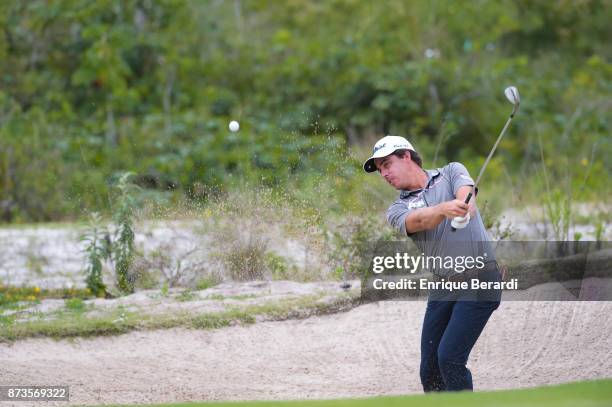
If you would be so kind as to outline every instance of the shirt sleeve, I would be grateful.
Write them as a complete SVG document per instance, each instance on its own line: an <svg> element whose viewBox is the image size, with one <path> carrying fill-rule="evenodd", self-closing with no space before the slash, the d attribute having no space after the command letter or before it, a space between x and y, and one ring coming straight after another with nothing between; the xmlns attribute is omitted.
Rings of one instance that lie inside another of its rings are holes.
<svg viewBox="0 0 612 407"><path fill-rule="evenodd" d="M408 203L401 200L398 200L389 207L387 211L387 220L390 226L400 233L404 236L410 235L410 233L407 233L405 222L406 218L414 209L409 209Z"/></svg>
<svg viewBox="0 0 612 407"><path fill-rule="evenodd" d="M468 172L466 168L463 164L457 162L453 162L448 165L450 182L452 187L453 195L456 196L458 189L463 186L473 186L474 182Z"/></svg>

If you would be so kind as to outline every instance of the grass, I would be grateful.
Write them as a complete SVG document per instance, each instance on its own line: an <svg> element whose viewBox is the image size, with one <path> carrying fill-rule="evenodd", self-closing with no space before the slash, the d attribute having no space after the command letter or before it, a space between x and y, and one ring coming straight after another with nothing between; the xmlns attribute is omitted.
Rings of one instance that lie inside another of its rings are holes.
<svg viewBox="0 0 612 407"><path fill-rule="evenodd" d="M256 314L253 313L252 310L235 308L236 309L231 309L222 313L214 314L203 314L196 316L191 319L191 323L194 328L201 329L216 329L231 325L232 323L251 324L256 322Z"/></svg>
<svg viewBox="0 0 612 407"><path fill-rule="evenodd" d="M91 292L87 289L73 288L51 289L43 289L33 286L23 286L19 287L13 286L6 286L0 283L0 311L4 307L25 302L35 302L42 299L69 299L78 298L82 299L93 298Z"/></svg>
<svg viewBox="0 0 612 407"><path fill-rule="evenodd" d="M135 330L165 329L179 327L198 329L216 329L237 324L248 325L260 320L283 320L291 318L302 318L345 310L353 307L359 299L351 296L344 295L327 302L321 302L322 295L312 295L241 307L230 307L223 311L200 314L183 311L170 314L154 315L126 310L120 307L104 315L88 316L85 312L86 308L84 303L78 299L72 299L66 302L65 308L48 315L38 315L37 318L21 322L17 322L8 317L0 320L0 342L8 342L31 337L49 337L57 339L65 338L116 335Z"/></svg>
<svg viewBox="0 0 612 407"><path fill-rule="evenodd" d="M225 296L221 294L211 294L204 298L204 299L209 300L213 300L217 301L224 300L225 298Z"/></svg>
<svg viewBox="0 0 612 407"><path fill-rule="evenodd" d="M204 299L209 300L218 300L218 301L227 299L238 300L244 300L248 299L257 298L257 294L242 294L230 296L225 296L221 294L211 294L204 298Z"/></svg>
<svg viewBox="0 0 612 407"><path fill-rule="evenodd" d="M257 298L257 295L255 294L241 294L237 295L229 296L226 298L230 299L235 300L244 300L248 299Z"/></svg>
<svg viewBox="0 0 612 407"><path fill-rule="evenodd" d="M209 406L214 407L261 407L265 406L282 407L376 407L380 406L391 407L608 407L612 405L612 379L580 382L527 389L486 392L470 392L384 397L378 397L362 399L321 400L307 401L282 401L189 403L175 404L157 404L148 406L183 407Z"/></svg>
<svg viewBox="0 0 612 407"><path fill-rule="evenodd" d="M75 312L84 312L86 308L86 305L81 298L70 298L64 300L66 309Z"/></svg>
<svg viewBox="0 0 612 407"><path fill-rule="evenodd" d="M48 320L42 319L0 326L0 341L11 341L28 337L48 337L57 339L62 338L113 335L125 333L138 327L136 318L131 315L119 310L106 316L97 318L88 318L84 315L80 313L64 312L57 313L57 318Z"/></svg>
<svg viewBox="0 0 612 407"><path fill-rule="evenodd" d="M215 286L219 284L219 281L211 277L207 277L200 279L196 284L196 290L204 290Z"/></svg>
<svg viewBox="0 0 612 407"><path fill-rule="evenodd" d="M54 312L46 315L55 319L70 318L70 315L81 314L92 308L87 306L82 299L93 298L88 289L77 289L69 288L48 290L37 287L22 286L22 287L5 286L0 283L0 342L4 337L4 332L12 330L14 325L20 324L19 320L25 316L21 311L26 310L37 304L40 304L42 299L64 299L64 311ZM40 316L39 313L32 314L30 311L25 314L30 315Z"/></svg>
<svg viewBox="0 0 612 407"><path fill-rule="evenodd" d="M175 297L175 300L181 302L185 302L192 301L198 298L198 295L192 292L192 291L188 289L186 290L185 290Z"/></svg>

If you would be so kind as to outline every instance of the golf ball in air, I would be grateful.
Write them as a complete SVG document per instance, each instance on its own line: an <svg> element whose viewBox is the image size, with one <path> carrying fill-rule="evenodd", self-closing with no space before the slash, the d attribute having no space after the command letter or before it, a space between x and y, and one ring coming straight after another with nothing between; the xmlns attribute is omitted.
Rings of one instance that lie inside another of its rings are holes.
<svg viewBox="0 0 612 407"><path fill-rule="evenodd" d="M239 129L239 123L236 121L231 121L229 124L229 130L233 132L237 132Z"/></svg>

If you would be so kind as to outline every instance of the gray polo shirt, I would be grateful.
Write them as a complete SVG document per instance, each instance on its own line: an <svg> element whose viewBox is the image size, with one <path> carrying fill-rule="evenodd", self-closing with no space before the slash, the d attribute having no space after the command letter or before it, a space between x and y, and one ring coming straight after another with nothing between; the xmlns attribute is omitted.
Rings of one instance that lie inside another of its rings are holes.
<svg viewBox="0 0 612 407"><path fill-rule="evenodd" d="M434 170L427 170L428 181L425 188L414 190L401 190L399 197L389 208L387 212L387 220L392 227L399 231L402 235L411 237L417 247L427 256L483 256L487 262L495 260L495 254L481 217L478 210L465 228L451 231L451 220L445 218L436 228L413 233L407 233L405 223L406 217L412 212L420 208L434 206L440 203L455 199L458 189L462 186L473 186L474 182L463 164L456 162L452 162L445 166ZM455 270L441 269L429 270L441 276L451 275Z"/></svg>

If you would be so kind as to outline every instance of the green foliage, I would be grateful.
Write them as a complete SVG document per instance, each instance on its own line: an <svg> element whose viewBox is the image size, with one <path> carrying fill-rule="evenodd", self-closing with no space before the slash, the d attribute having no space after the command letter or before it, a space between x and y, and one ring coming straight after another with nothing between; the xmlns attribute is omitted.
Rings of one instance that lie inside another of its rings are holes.
<svg viewBox="0 0 612 407"><path fill-rule="evenodd" d="M260 407L264 406L275 407L374 407L378 406L409 407L462 407L485 406L508 407L534 406L545 407L551 406L562 407L572 407L578 405L582 407L600 407L609 405L612 397L612 379L597 379L577 382L506 390L452 393L413 395L389 396L378 396L363 398L350 398L323 400L258 401L200 402L156 404L156 407ZM226 326L225 321L215 318L204 318L203 328L219 328Z"/></svg>
<svg viewBox="0 0 612 407"><path fill-rule="evenodd" d="M78 298L71 298L65 300L65 308L70 311L75 312L83 312L85 309L85 304L82 299Z"/></svg>
<svg viewBox="0 0 612 407"><path fill-rule="evenodd" d="M343 278L358 278L365 274L369 266L366 262L370 258L370 254L374 251L374 244L380 240L392 240L393 236L392 230L386 225L383 226L379 220L371 216L366 216L362 217L344 218L343 223L329 230L327 237L328 237L330 250L328 254L330 262L334 266L334 274L338 279Z"/></svg>
<svg viewBox="0 0 612 407"><path fill-rule="evenodd" d="M51 298L56 299L76 299L80 300L91 297L91 292L87 289L64 288L60 289L44 289L34 286L24 286L20 287L14 286L7 286L0 284L0 309L13 309L24 308L33 303L38 303L42 300Z"/></svg>
<svg viewBox="0 0 612 407"><path fill-rule="evenodd" d="M41 297L41 292L40 288L36 287L21 287L5 286L0 283L0 307L4 308L8 308L15 307L22 301L29 302L34 302L38 301Z"/></svg>
<svg viewBox="0 0 612 407"><path fill-rule="evenodd" d="M520 115L493 162L487 180L510 174L518 181L529 177L540 154L533 135L540 134L546 149L562 157L592 160L593 177L589 177L582 196L589 199L609 196L609 96L612 90L607 3L596 0L547 2L436 2L391 0L383 2L343 0L316 2L302 0L283 2L248 0L237 2L183 1L119 2L76 0L53 2L36 0L0 2L0 220L4 222L42 221L77 218L90 211L114 212L110 205L114 175L129 169L134 172L133 182L150 192L151 211L185 200L198 202L221 196L243 181L286 189L299 196L301 187L325 182L345 193L338 206L355 205L362 184L349 185L365 154L351 160L347 152L388 132L409 136L428 164L459 160L476 172L510 108L500 93L505 85L517 84L524 99ZM119 261L123 269L129 262L129 235L122 237L126 251ZM230 119L240 120L241 132L231 134L226 128ZM561 170L568 165L566 158L551 163Z"/></svg>
<svg viewBox="0 0 612 407"><path fill-rule="evenodd" d="M593 170L595 146L593 146L590 160L583 158L578 165L573 165L568 161L565 168L560 168L550 162L545 154L542 140L540 139L540 150L541 162L537 178L541 187L539 192L547 228L550 227L550 232L546 231L546 238L559 241L572 240L578 240L582 239L582 234L575 232L570 236L570 229L577 223L577 216L575 207L576 199L581 199ZM597 219L591 219L591 223L595 224L595 240L601 240L603 230ZM594 213L590 216L595 218Z"/></svg>
<svg viewBox="0 0 612 407"><path fill-rule="evenodd" d="M285 258L274 253L269 250L265 255L264 261L267 269L270 271L274 280L287 280L295 278L297 273L297 267L289 263Z"/></svg>
<svg viewBox="0 0 612 407"><path fill-rule="evenodd" d="M264 279L265 273L267 271L266 264L267 242L251 232L247 237L240 237L229 242L225 250L218 252L218 256L229 275L233 280L240 281L259 280Z"/></svg>
<svg viewBox="0 0 612 407"><path fill-rule="evenodd" d="M117 186L119 192L116 210L114 213L114 220L116 225L115 238L113 242L113 258L115 265L115 272L117 288L124 293L132 293L134 290L134 282L129 275L134 256L134 243L133 220L135 216L136 204L134 191L138 188L129 182L131 173L124 173L119 180Z"/></svg>
<svg viewBox="0 0 612 407"><path fill-rule="evenodd" d="M180 302L183 302L192 301L198 298L199 297L190 290L188 289L183 291L178 295L177 295L175 299Z"/></svg>
<svg viewBox="0 0 612 407"><path fill-rule="evenodd" d="M0 318L0 342L32 337L45 337L62 338L110 335L116 335L135 330L164 329L176 327L211 329L237 324L250 324L259 319L270 320L284 320L290 318L299 318L336 312L352 308L359 303L359 299L345 293L330 300L328 296L319 295L309 295L293 298L278 299L239 306L230 303L218 312L206 313L196 313L185 311L162 314L156 313L152 314L128 311L124 305L119 305L115 309L101 310L94 315L88 314L89 308L82 301L66 300L66 308L15 323L12 318ZM239 300L246 299L249 295L227 297ZM216 298L218 295L211 299L224 300L223 296Z"/></svg>
<svg viewBox="0 0 612 407"><path fill-rule="evenodd" d="M208 296L207 295L206 299L211 300L221 301L225 299L226 298L224 295L220 294L212 294Z"/></svg>
<svg viewBox="0 0 612 407"><path fill-rule="evenodd" d="M484 223L484 225L493 239L497 241L506 240L511 240L515 233L511 224L504 223L499 214L492 209L490 203L486 201L478 204L479 211Z"/></svg>
<svg viewBox="0 0 612 407"><path fill-rule="evenodd" d="M136 278L136 274L133 265L135 253L133 223L136 215L138 187L130 182L131 173L124 173L119 178L116 184L116 193L113 200L113 211L114 231L111 235L102 224L100 215L96 213L92 214L89 227L81 239L86 245L85 250L88 254L88 259L86 283L89 290L96 296L105 296L106 288L102 277L104 261L109 261L114 265L116 287L122 294L133 293Z"/></svg>
<svg viewBox="0 0 612 407"><path fill-rule="evenodd" d="M142 289L146 290L159 288L160 284L159 277L159 273L155 270L148 269L148 263L140 261L143 259L136 259L129 273L134 285L134 290Z"/></svg>
<svg viewBox="0 0 612 407"><path fill-rule="evenodd" d="M208 276L208 277L201 278L201 279L197 281L195 286L196 290L204 290L215 286L219 284L218 280L212 277Z"/></svg>
<svg viewBox="0 0 612 407"><path fill-rule="evenodd" d="M161 293L163 297L167 297L169 292L169 287L168 282L164 282L162 285L161 289Z"/></svg>
<svg viewBox="0 0 612 407"><path fill-rule="evenodd" d="M95 297L104 296L106 292L106 287L103 281L103 261L109 259L112 254L112 249L110 241L107 237L109 232L102 226L100 214L92 213L88 232L85 233L81 239L86 245L85 250L88 255L88 262L86 270L86 283L87 287Z"/></svg>
<svg viewBox="0 0 612 407"><path fill-rule="evenodd" d="M603 240L602 237L604 234L605 229L604 224L602 221L600 221L596 223L596 225L595 238L598 242Z"/></svg>

